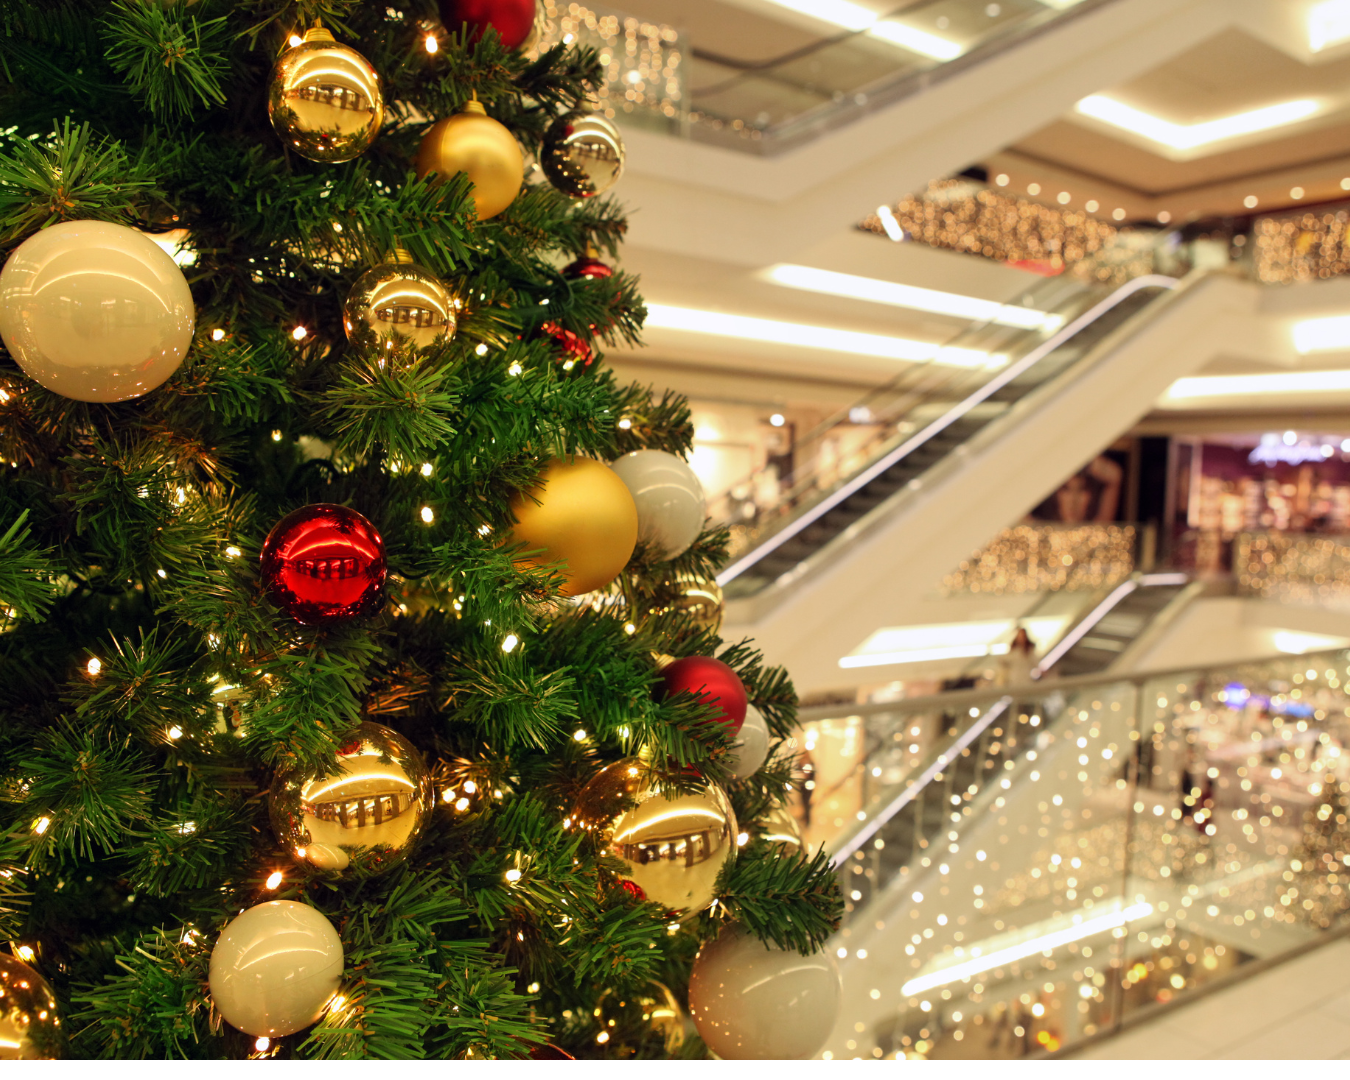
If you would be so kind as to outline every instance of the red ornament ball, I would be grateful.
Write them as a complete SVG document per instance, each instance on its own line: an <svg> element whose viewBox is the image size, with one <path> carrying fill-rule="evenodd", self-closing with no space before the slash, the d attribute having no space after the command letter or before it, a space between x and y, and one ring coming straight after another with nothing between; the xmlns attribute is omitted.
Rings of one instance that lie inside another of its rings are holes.
<svg viewBox="0 0 1350 1080"><path fill-rule="evenodd" d="M283 517L273 528L263 544L261 564L262 581L273 602L300 624L313 625L342 622L375 614L382 607L387 567L383 540L369 520L359 513L342 505L322 503L305 506Z"/></svg>
<svg viewBox="0 0 1350 1080"><path fill-rule="evenodd" d="M589 256L584 256L565 266L562 271L564 277L571 280L602 278L610 278L613 274L613 269L597 258Z"/></svg>
<svg viewBox="0 0 1350 1080"><path fill-rule="evenodd" d="M715 658L695 656L676 660L660 671L663 681L667 697L687 690L708 704L717 706L721 713L715 718L727 726L733 735L738 733L743 725L747 708L747 696L741 679L730 666Z"/></svg>
<svg viewBox="0 0 1350 1080"><path fill-rule="evenodd" d="M442 21L447 30L455 32L465 25L471 28L470 42L479 40L488 27L496 29L504 45L512 50L518 48L529 39L536 20L536 0L440 0L439 7Z"/></svg>
<svg viewBox="0 0 1350 1080"><path fill-rule="evenodd" d="M588 343L577 334L562 327L558 324L550 321L542 324L541 329L542 334L552 340L558 348L557 358L568 370L579 365L583 367L589 366L594 359L594 354Z"/></svg>

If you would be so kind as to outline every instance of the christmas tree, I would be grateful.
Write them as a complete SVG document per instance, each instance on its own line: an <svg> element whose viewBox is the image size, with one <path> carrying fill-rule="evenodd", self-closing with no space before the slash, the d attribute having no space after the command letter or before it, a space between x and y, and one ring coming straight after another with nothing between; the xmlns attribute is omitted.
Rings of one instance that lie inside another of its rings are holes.
<svg viewBox="0 0 1350 1080"><path fill-rule="evenodd" d="M471 0L5 0L0 37L0 333L0 912L0 1057L590 1057L812 1054L811 1038L766 1047L765 1033L829 1027L838 977L818 950L838 922L842 902L827 860L759 837L792 790L794 690L747 642L722 642L715 574L727 534L704 523L683 400L616 381L600 354L606 343L638 340L644 312L634 278L612 268L627 222L607 190L623 169L618 130L586 107L603 74L594 49L531 46L534 0ZM760 986L742 1003L724 1001L740 975Z"/></svg>

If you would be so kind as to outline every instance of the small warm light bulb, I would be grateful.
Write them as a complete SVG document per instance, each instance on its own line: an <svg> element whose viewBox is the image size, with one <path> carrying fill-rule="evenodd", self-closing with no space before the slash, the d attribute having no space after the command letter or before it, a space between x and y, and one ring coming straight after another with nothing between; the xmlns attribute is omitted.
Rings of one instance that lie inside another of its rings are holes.
<svg viewBox="0 0 1350 1080"><path fill-rule="evenodd" d="M776 413L771 416L769 421L772 426L779 427L784 426L785 422L785 418L781 413Z"/></svg>
<svg viewBox="0 0 1350 1080"><path fill-rule="evenodd" d="M239 547L231 545L224 550L228 558L237 558L241 556L242 552Z"/></svg>
<svg viewBox="0 0 1350 1080"><path fill-rule="evenodd" d="M346 1002L345 996L341 994L337 994L333 999L330 1005L330 1010L335 1012L339 1011L345 1006Z"/></svg>
<svg viewBox="0 0 1350 1080"><path fill-rule="evenodd" d="M182 728L174 724L168 731L168 738L171 740L177 740L181 738L183 734Z"/></svg>
<svg viewBox="0 0 1350 1080"><path fill-rule="evenodd" d="M44 816L34 821L33 830L39 836L45 834L51 823L51 817Z"/></svg>
<svg viewBox="0 0 1350 1080"><path fill-rule="evenodd" d="M737 837L737 846L743 846L749 841L749 834L745 832L740 832Z"/></svg>
<svg viewBox="0 0 1350 1080"><path fill-rule="evenodd" d="M20 945L16 951L21 960L28 962L32 962L35 958L35 953L33 949L26 945Z"/></svg>
<svg viewBox="0 0 1350 1080"><path fill-rule="evenodd" d="M162 579L166 579L167 575L165 571L161 568L156 571L157 576Z"/></svg>
<svg viewBox="0 0 1350 1080"><path fill-rule="evenodd" d="M425 48L428 54L434 54L438 52L439 48L439 44L436 35L428 34L425 39Z"/></svg>
<svg viewBox="0 0 1350 1080"><path fill-rule="evenodd" d="M429 524L433 522L434 518L433 510L428 506L423 506L420 512L421 518L423 522Z"/></svg>
<svg viewBox="0 0 1350 1080"><path fill-rule="evenodd" d="M303 340L307 335L307 329L302 326L296 326L292 331L291 335L295 341Z"/></svg>
<svg viewBox="0 0 1350 1080"><path fill-rule="evenodd" d="M527 988L527 993L538 993L541 988L541 984L538 982L532 982Z"/></svg>
<svg viewBox="0 0 1350 1080"><path fill-rule="evenodd" d="M513 868L505 872L505 879L510 883L518 882L522 876L522 872L518 869Z"/></svg>
<svg viewBox="0 0 1350 1080"><path fill-rule="evenodd" d="M214 341L222 341L226 335L224 329L220 328L214 328L211 333L211 339Z"/></svg>
<svg viewBox="0 0 1350 1080"><path fill-rule="evenodd" d="M519 376L523 371L522 365L518 362L513 362L508 369L508 374L512 376Z"/></svg>
<svg viewBox="0 0 1350 1080"><path fill-rule="evenodd" d="M257 1038L255 1042L255 1050L258 1052L266 1052L270 1047L270 1038L265 1036ZM295 41L294 37L292 40Z"/></svg>
<svg viewBox="0 0 1350 1080"><path fill-rule="evenodd" d="M636 631L636 625L630 622L625 624L623 628L626 634L633 635Z"/></svg>
<svg viewBox="0 0 1350 1080"><path fill-rule="evenodd" d="M488 345L481 343L475 347L475 354L481 357L486 355L488 351Z"/></svg>
<svg viewBox="0 0 1350 1080"><path fill-rule="evenodd" d="M574 733L574 739L579 742L584 741L588 735L584 729L577 729Z"/></svg>
<svg viewBox="0 0 1350 1080"><path fill-rule="evenodd" d="M282 437L282 431L274 429L271 434L272 439L277 442L281 441Z"/></svg>
<svg viewBox="0 0 1350 1080"><path fill-rule="evenodd" d="M96 657L91 657L87 664L87 671L89 675L94 676L98 675L101 670L101 661Z"/></svg>
<svg viewBox="0 0 1350 1080"><path fill-rule="evenodd" d="M610 1036L608 1031L601 1031L596 1038L597 1043L601 1044L608 1043Z"/></svg>
<svg viewBox="0 0 1350 1080"><path fill-rule="evenodd" d="M518 636L514 634L508 634L502 643L501 647L503 652L508 653L512 652L519 642Z"/></svg>
<svg viewBox="0 0 1350 1080"><path fill-rule="evenodd" d="M267 879L264 886L269 890L273 890L277 888L283 880L283 874L279 871L274 871Z"/></svg>
<svg viewBox="0 0 1350 1080"><path fill-rule="evenodd" d="M463 783L463 790L469 794L474 794L477 790L477 786L475 782L470 780Z"/></svg>
<svg viewBox="0 0 1350 1080"><path fill-rule="evenodd" d="M628 418L623 418L618 421L619 430L629 430L632 426L632 421Z"/></svg>
<svg viewBox="0 0 1350 1080"><path fill-rule="evenodd" d="M303 43L303 38L297 34L291 34L288 39L288 44L293 47L298 46Z"/></svg>
<svg viewBox="0 0 1350 1080"><path fill-rule="evenodd" d="M422 464L420 470L422 477L430 477L433 472L433 467L431 463L427 462Z"/></svg>
<svg viewBox="0 0 1350 1080"><path fill-rule="evenodd" d="M470 803L467 798L460 798L455 804L455 809L458 811L464 811L469 807Z"/></svg>

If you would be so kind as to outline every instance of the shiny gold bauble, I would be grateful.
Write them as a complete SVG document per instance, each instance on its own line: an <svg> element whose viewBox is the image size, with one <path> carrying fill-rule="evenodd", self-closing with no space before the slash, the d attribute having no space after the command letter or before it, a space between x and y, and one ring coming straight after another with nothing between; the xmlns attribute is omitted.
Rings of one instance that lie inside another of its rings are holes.
<svg viewBox="0 0 1350 1080"><path fill-rule="evenodd" d="M65 1042L55 996L50 985L34 969L8 954L0 953L0 1060L49 1060L62 1056Z"/></svg>
<svg viewBox="0 0 1350 1080"><path fill-rule="evenodd" d="M676 1054L686 1038L686 1014L668 987L652 979L640 991L624 993L608 990L597 1000L598 1020L602 1030L609 1026L608 1021L612 1018L618 1023L622 1011L641 1009L641 1018L663 1041L667 1053Z"/></svg>
<svg viewBox="0 0 1350 1080"><path fill-rule="evenodd" d="M268 95L268 114L275 129L296 152L312 161L336 163L352 160L370 147L379 132L385 115L379 75L365 58L355 50L337 43L328 30L309 29L302 42L282 54L274 69Z"/></svg>
<svg viewBox="0 0 1350 1080"><path fill-rule="evenodd" d="M344 327L349 338L360 347L371 349L392 347L398 338L418 348L425 348L453 336L458 321L454 301L446 287L433 272L415 263L407 252L399 248L391 261L372 266L357 279L344 305Z"/></svg>
<svg viewBox="0 0 1350 1080"><path fill-rule="evenodd" d="M757 837L780 848L784 853L794 855L803 850L803 840L800 825L787 806L779 804L766 815L762 825L756 831Z"/></svg>
<svg viewBox="0 0 1350 1080"><path fill-rule="evenodd" d="M574 114L558 118L546 132L539 160L541 168L553 186L562 193L575 198L589 198L605 192L617 182L623 173L626 157L624 143L616 126L600 114Z"/></svg>
<svg viewBox="0 0 1350 1080"><path fill-rule="evenodd" d="M706 909L716 897L715 887L720 873L735 857L738 831L734 812L724 792L713 784L688 794L665 794L648 766L637 758L626 758L603 769L583 787L569 824L595 837L604 853L624 865L619 879L640 898L660 904L666 911L681 916Z"/></svg>
<svg viewBox="0 0 1350 1080"><path fill-rule="evenodd" d="M672 609L688 617L698 629L719 632L722 623L724 607L722 590L715 578L690 571L684 571L676 575L675 584L679 594L671 605Z"/></svg>
<svg viewBox="0 0 1350 1080"><path fill-rule="evenodd" d="M524 179L524 158L519 144L507 128L487 115L482 105L475 100L467 103L462 111L436 123L423 135L416 162L416 172L420 178L436 172L446 179L463 171L473 184L472 191L477 217L484 220L499 214L513 202L519 193Z"/></svg>
<svg viewBox="0 0 1350 1080"><path fill-rule="evenodd" d="M270 817L278 839L298 859L316 868L362 876L381 873L405 859L430 816L435 800L429 772L421 755L402 735L380 725L364 722L349 741L342 746L326 776L317 772L280 774L274 781L269 798Z"/></svg>
<svg viewBox="0 0 1350 1080"><path fill-rule="evenodd" d="M572 597L606 586L624 569L636 546L638 523L635 502L624 483L606 464L579 456L570 460L554 459L547 468L538 487L515 496L510 507L516 520L511 539L544 552L523 559L528 565L556 566L566 579L561 593Z"/></svg>

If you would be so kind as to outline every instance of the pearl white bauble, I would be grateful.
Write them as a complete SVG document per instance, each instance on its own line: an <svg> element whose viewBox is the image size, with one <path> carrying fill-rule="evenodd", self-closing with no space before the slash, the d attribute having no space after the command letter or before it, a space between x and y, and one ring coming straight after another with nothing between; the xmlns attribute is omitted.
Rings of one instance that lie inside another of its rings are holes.
<svg viewBox="0 0 1350 1080"><path fill-rule="evenodd" d="M752 705L747 705L746 716L732 749L734 774L737 779L747 779L760 769L766 760L769 751L770 735L765 719L759 711Z"/></svg>
<svg viewBox="0 0 1350 1080"><path fill-rule="evenodd" d="M98 221L71 221L44 228L13 251L0 274L0 337L25 373L49 390L76 401L115 402L138 397L163 384L177 369L192 342L195 310L186 278L171 257L145 234L124 226Z"/></svg>
<svg viewBox="0 0 1350 1080"><path fill-rule="evenodd" d="M339 988L345 959L341 942L331 922L321 912L301 903L280 900L261 903L243 912L224 928L213 950L209 970L210 990L219 1014L234 1027L255 1037L278 1037L300 1031L318 1020Z"/></svg>
<svg viewBox="0 0 1350 1080"><path fill-rule="evenodd" d="M765 945L737 924L724 928L715 940L704 945L695 959L689 983L690 1012L700 1036L714 1053L727 1060L806 1059L820 1052L834 1027L840 1006L841 984L836 962L826 951L807 956Z"/></svg>
<svg viewBox="0 0 1350 1080"><path fill-rule="evenodd" d="M651 449L632 452L618 459L611 466L631 491L638 512L639 538L662 560L672 559L686 551L702 531L706 511L705 496L700 482L688 464L673 454Z"/></svg>

